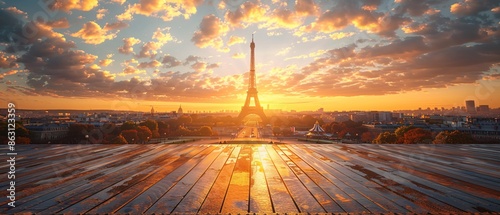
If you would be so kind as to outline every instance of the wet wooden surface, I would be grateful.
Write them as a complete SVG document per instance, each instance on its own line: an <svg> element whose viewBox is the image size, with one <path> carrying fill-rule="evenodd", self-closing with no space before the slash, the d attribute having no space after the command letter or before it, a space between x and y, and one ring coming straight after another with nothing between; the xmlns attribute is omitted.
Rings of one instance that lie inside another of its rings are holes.
<svg viewBox="0 0 500 215"><path fill-rule="evenodd" d="M290 141L286 144L212 144L206 140L192 143L164 145L36 145L16 146L16 208L7 207L7 198L2 199L1 214L28 212L44 214L109 213L150 214L157 213L233 213L346 213L421 213L500 212L500 145L374 145L312 144ZM8 173L8 164L4 161L0 166L1 173ZM0 186L6 188L9 182L6 176L0 179Z"/></svg>

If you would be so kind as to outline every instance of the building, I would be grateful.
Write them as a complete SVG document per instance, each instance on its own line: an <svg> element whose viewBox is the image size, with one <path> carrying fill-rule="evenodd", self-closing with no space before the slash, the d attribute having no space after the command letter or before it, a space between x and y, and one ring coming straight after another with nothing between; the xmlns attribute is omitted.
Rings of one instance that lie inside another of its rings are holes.
<svg viewBox="0 0 500 215"><path fill-rule="evenodd" d="M466 105L466 109L467 113L474 113L476 112L475 101L473 100L467 100L465 101Z"/></svg>
<svg viewBox="0 0 500 215"><path fill-rule="evenodd" d="M177 112L179 116L180 115L183 115L183 110L181 106L182 105L180 105Z"/></svg>
<svg viewBox="0 0 500 215"><path fill-rule="evenodd" d="M30 136L32 143L51 143L51 141L60 140L67 136L68 134L69 128L68 124L44 124L42 125L29 125L25 126L30 132Z"/></svg>
<svg viewBox="0 0 500 215"><path fill-rule="evenodd" d="M313 127L313 128L310 129L308 134L305 135L309 138L320 138L325 136L325 132L323 128L320 126L318 121L316 121L316 122Z"/></svg>
<svg viewBox="0 0 500 215"><path fill-rule="evenodd" d="M489 109L489 105L480 105L477 107L477 111L480 112L489 112L490 108Z"/></svg>

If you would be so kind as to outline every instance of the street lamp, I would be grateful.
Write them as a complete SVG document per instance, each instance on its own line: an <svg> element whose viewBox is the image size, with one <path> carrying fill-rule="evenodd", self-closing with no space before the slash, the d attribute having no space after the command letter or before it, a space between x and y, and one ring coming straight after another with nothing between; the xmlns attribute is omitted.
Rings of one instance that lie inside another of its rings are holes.
<svg viewBox="0 0 500 215"><path fill-rule="evenodd" d="M86 142L88 145L89 142L88 141L89 135L87 135L89 134L85 135Z"/></svg>

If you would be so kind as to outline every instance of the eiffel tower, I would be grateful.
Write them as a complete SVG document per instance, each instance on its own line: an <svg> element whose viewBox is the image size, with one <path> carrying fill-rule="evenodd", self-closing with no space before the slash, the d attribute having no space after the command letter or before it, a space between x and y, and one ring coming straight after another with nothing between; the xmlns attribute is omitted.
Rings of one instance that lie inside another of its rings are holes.
<svg viewBox="0 0 500 215"><path fill-rule="evenodd" d="M246 100L244 105L238 117L238 121L242 121L245 117L249 115L254 114L259 116L263 122L267 122L267 118L264 113L263 109L260 104L258 97L258 92L256 88L255 65L255 56L254 54L255 44L253 40L253 33L252 35L252 41L250 45L251 51L250 73L249 74L249 85L248 87ZM251 101L253 97L254 104L255 105L251 106Z"/></svg>

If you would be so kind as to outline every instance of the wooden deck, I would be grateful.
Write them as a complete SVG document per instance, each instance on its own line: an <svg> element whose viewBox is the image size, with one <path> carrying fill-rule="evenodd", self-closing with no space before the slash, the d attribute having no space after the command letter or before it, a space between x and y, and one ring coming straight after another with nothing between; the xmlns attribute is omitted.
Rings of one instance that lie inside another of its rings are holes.
<svg viewBox="0 0 500 215"><path fill-rule="evenodd" d="M1 214L28 212L45 214L64 213L127 213L131 214L172 213L211 213L263 213L389 213L419 213L500 212L500 145L369 145L311 144L292 142L285 144L216 144L201 141L193 143L161 145L38 145L16 146L16 208L7 207L7 198L2 198ZM8 184L7 177L2 177L0 181L1 187L6 188ZM7 165L4 161L0 166L2 174L7 172Z"/></svg>

